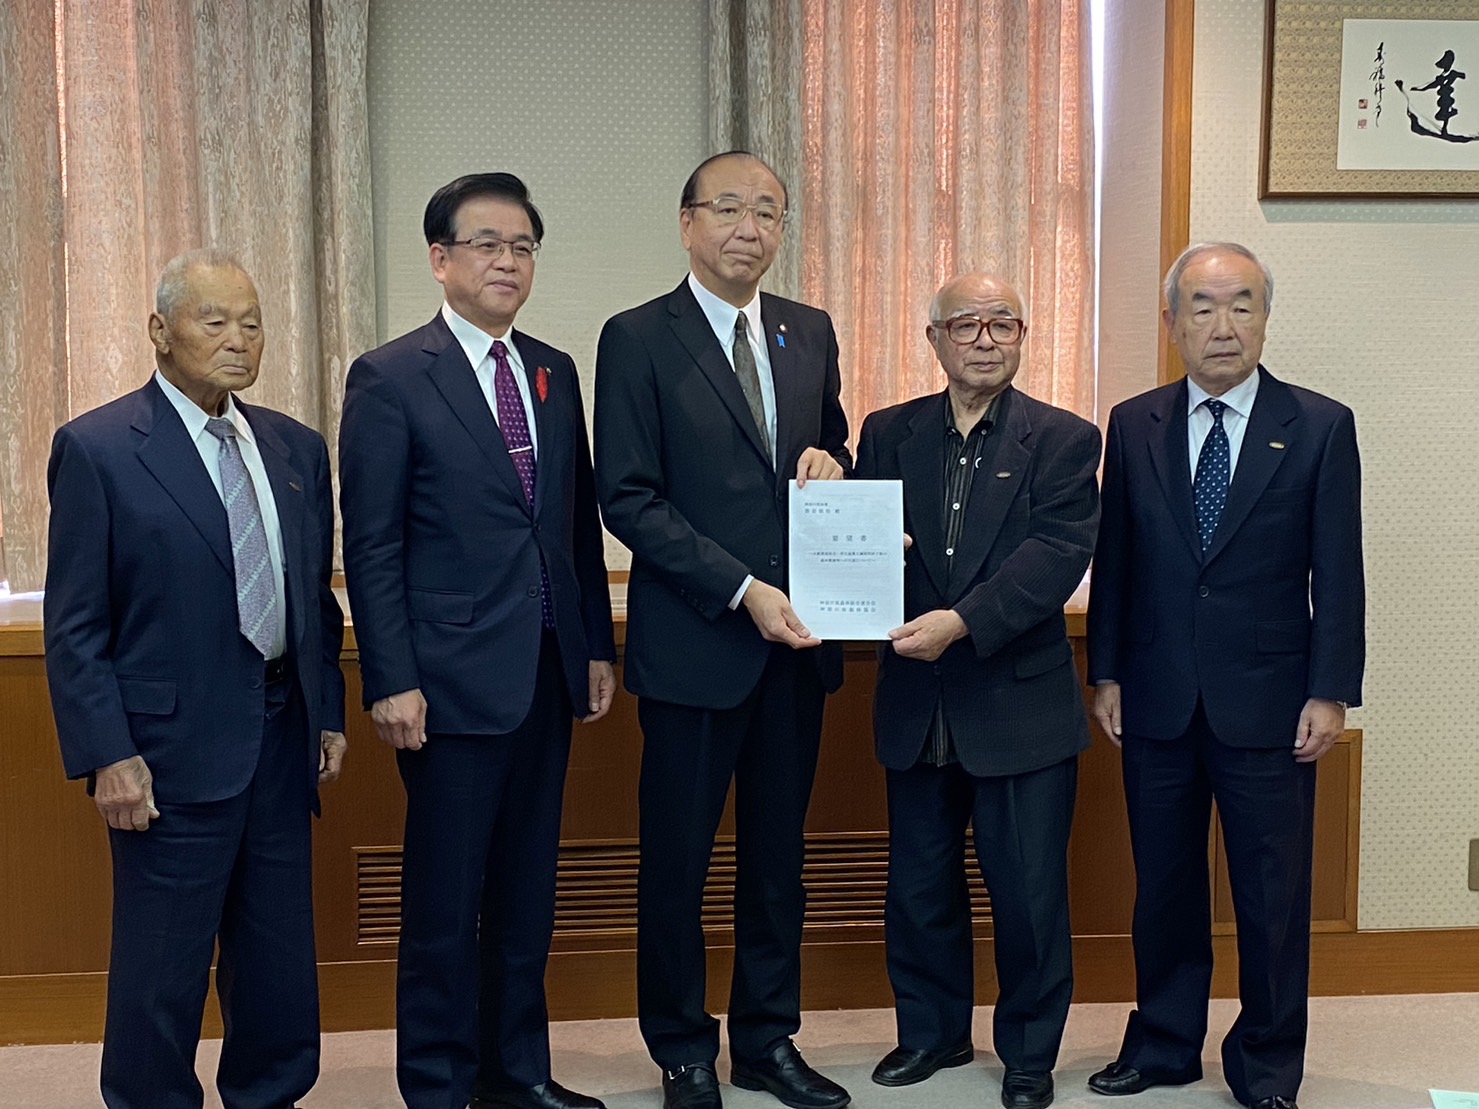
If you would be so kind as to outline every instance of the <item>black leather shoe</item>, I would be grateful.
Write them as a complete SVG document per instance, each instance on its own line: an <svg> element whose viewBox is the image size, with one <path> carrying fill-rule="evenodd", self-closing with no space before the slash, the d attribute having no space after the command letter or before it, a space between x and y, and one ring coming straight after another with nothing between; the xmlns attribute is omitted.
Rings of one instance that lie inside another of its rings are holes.
<svg viewBox="0 0 1479 1109"><path fill-rule="evenodd" d="M1126 1064L1116 1061L1090 1076L1086 1083L1091 1091L1108 1096L1132 1095L1157 1086L1175 1086L1186 1085L1200 1080L1200 1073L1186 1074L1165 1074L1158 1072L1143 1072Z"/></svg>
<svg viewBox="0 0 1479 1109"><path fill-rule="evenodd" d="M838 1109L849 1104L850 1096L844 1088L821 1075L808 1065L790 1040L785 1039L765 1056L750 1060L732 1060L730 1082L738 1088L755 1091L766 1090L791 1109Z"/></svg>
<svg viewBox="0 0 1479 1109"><path fill-rule="evenodd" d="M1054 1101L1054 1086L1051 1073L1006 1069L1001 1096L1001 1103L1004 1109L1046 1109Z"/></svg>
<svg viewBox="0 0 1479 1109"><path fill-rule="evenodd" d="M1294 1100L1280 1095L1276 1095L1255 1100L1250 1103L1249 1109L1298 1109Z"/></svg>
<svg viewBox="0 0 1479 1109"><path fill-rule="evenodd" d="M969 1043L939 1050L925 1050L897 1047L886 1055L877 1065L872 1073L872 1082L889 1087L900 1087L924 1081L940 1070L965 1065L973 1060L973 1044Z"/></svg>
<svg viewBox="0 0 1479 1109"><path fill-rule="evenodd" d="M673 1071L664 1070L662 1079L663 1099L663 1109L723 1109L717 1076L713 1065L709 1063L698 1063L681 1067Z"/></svg>
<svg viewBox="0 0 1479 1109"><path fill-rule="evenodd" d="M604 1103L597 1099L568 1090L552 1080L531 1088L495 1091L483 1097L473 1097L468 1109L605 1109Z"/></svg>

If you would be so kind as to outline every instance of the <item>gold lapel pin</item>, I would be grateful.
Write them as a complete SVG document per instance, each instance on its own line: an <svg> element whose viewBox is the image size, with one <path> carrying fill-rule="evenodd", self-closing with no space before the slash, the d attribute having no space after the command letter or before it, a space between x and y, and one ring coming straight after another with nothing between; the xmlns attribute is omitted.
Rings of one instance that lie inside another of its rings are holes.
<svg viewBox="0 0 1479 1109"><path fill-rule="evenodd" d="M1001 471L1003 472L998 472L995 476L999 479L1009 478L1012 474L1008 471Z"/></svg>
<svg viewBox="0 0 1479 1109"><path fill-rule="evenodd" d="M1285 449L1286 445L1284 442L1278 441L1270 441L1269 446L1274 449L1279 450Z"/></svg>

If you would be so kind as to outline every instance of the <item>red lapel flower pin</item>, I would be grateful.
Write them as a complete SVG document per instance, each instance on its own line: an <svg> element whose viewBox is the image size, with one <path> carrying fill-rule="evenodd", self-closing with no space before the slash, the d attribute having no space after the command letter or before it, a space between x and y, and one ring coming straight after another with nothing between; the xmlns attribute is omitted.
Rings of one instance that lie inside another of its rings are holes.
<svg viewBox="0 0 1479 1109"><path fill-rule="evenodd" d="M536 370L536 390L541 404L547 400L549 385L549 370L543 366L539 366Z"/></svg>

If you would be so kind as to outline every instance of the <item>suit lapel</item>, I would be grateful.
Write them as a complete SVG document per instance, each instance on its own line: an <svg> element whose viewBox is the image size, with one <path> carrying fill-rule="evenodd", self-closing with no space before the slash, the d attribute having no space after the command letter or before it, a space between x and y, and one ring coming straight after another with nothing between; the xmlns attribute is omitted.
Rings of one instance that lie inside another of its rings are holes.
<svg viewBox="0 0 1479 1109"><path fill-rule="evenodd" d="M1243 437L1236 468L1223 512L1204 560L1208 563L1221 552L1245 520L1284 459L1288 455L1295 429L1289 425L1297 418L1298 410L1287 387L1260 367L1261 380Z"/></svg>
<svg viewBox="0 0 1479 1109"><path fill-rule="evenodd" d="M1022 407L1014 402L1013 390L1009 389L1002 396L998 411L998 426L989 434L998 441L993 446L986 443L982 460L985 464L973 476L958 547L953 557L946 599L953 602L962 585L974 580L994 543L1023 482L1031 459L1030 443L1031 425Z"/></svg>
<svg viewBox="0 0 1479 1109"><path fill-rule="evenodd" d="M288 446L258 413L257 408L237 402L252 429L272 492L279 522L283 551L284 587L291 619L290 642L301 643L304 637L307 606L303 590L309 586L297 570L314 565L313 558L305 557L304 540L305 479L293 464Z"/></svg>
<svg viewBox="0 0 1479 1109"><path fill-rule="evenodd" d="M766 452L733 369L726 357L710 324L685 281L669 297L670 322L675 335L708 380L762 461L766 459Z"/></svg>
<svg viewBox="0 0 1479 1109"><path fill-rule="evenodd" d="M1172 517L1196 560L1202 561L1201 541L1195 518L1190 471L1187 422L1187 387L1184 378L1176 387L1164 391L1165 404L1150 413L1151 429L1147 441L1152 467L1161 483Z"/></svg>
<svg viewBox="0 0 1479 1109"><path fill-rule="evenodd" d="M761 294L762 325L770 363L776 411L776 430L775 459L778 485L788 482L793 475L784 472L783 461L792 457L789 444L795 423L797 408L796 391L798 386L795 356L794 321L789 320L782 303L766 294Z"/></svg>
<svg viewBox="0 0 1479 1109"><path fill-rule="evenodd" d="M169 399L152 380L139 393L145 404L132 425L145 436L137 451L140 461L163 487L194 525L234 582L235 572L226 510L184 425Z"/></svg>
<svg viewBox="0 0 1479 1109"><path fill-rule="evenodd" d="M944 406L948 400L924 404L909 422L909 434L898 446L899 471L903 481L907 526L914 541L913 556L918 559L941 596L945 596L949 578L944 550L945 532L940 491L944 465Z"/></svg>
<svg viewBox="0 0 1479 1109"><path fill-rule="evenodd" d="M452 335L439 314L428 327L423 350L436 356L428 369L428 375L459 421L468 432L487 459L492 471L507 488L515 503L530 511L525 499L521 480L508 454L506 443L462 347Z"/></svg>
<svg viewBox="0 0 1479 1109"><path fill-rule="evenodd" d="M512 334L523 362L533 410L537 444L534 515L538 516L545 502L545 490L554 482L558 488L561 453L555 447L556 439L562 432L571 414L566 410L572 407L573 395L567 391L567 382L556 379L556 367L561 364L552 358L554 350L515 329ZM545 370L546 393L542 398L539 388L539 370Z"/></svg>

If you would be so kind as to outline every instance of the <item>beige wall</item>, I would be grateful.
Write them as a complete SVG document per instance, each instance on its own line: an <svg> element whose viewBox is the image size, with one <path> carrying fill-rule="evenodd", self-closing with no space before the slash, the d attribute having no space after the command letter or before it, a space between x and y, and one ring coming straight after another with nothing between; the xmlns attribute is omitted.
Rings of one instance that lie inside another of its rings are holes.
<svg viewBox="0 0 1479 1109"><path fill-rule="evenodd" d="M546 222L546 234L533 294L519 316L518 327L572 354L578 366L589 412L596 338L606 317L672 288L687 270L676 227L680 187L695 164L707 154L706 6L685 0L592 3L587 0L375 0L370 9L369 97L379 336L383 341L425 323L441 305L441 289L430 276L421 224L424 205L437 187L466 172L513 171L527 182ZM626 552L611 542L612 566L626 566Z"/></svg>
<svg viewBox="0 0 1479 1109"><path fill-rule="evenodd" d="M1479 894L1467 890L1467 843L1479 834L1479 752L1474 705L1479 675L1479 468L1471 462L1479 443L1479 204L1472 202L1257 202L1264 0L1215 0L1196 5L1191 238L1245 241L1273 268L1277 291L1264 363L1286 380L1328 393L1354 408L1362 451L1369 605L1366 704L1351 720L1365 730L1360 925L1376 929L1479 925Z"/></svg>
<svg viewBox="0 0 1479 1109"><path fill-rule="evenodd" d="M1099 338L1097 417L1102 428L1115 404L1156 385L1158 340L1162 103L1165 11L1164 0L1136 0L1130 4L1110 0L1106 5L1102 163L1101 184Z"/></svg>

